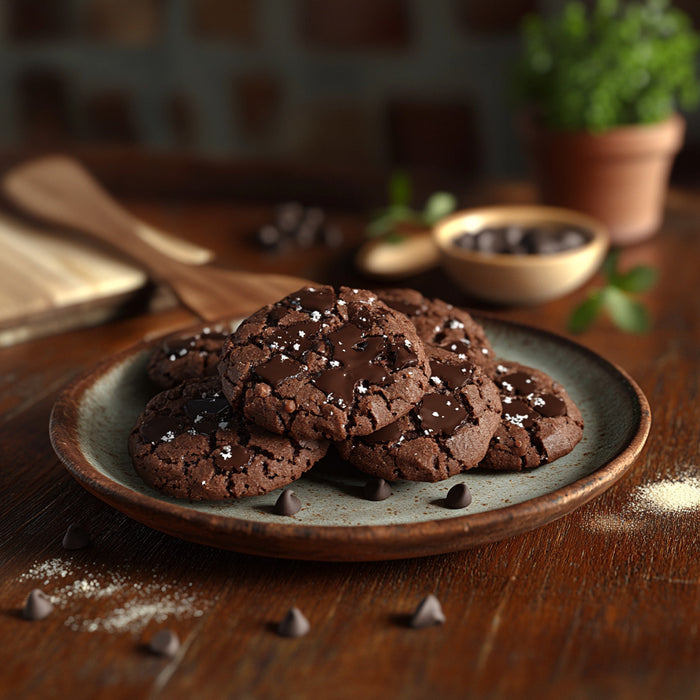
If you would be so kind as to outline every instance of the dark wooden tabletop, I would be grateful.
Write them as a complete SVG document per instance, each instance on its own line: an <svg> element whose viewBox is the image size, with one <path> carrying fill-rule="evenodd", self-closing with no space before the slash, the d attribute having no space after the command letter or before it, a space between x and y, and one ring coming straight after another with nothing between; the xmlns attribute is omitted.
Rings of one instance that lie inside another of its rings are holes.
<svg viewBox="0 0 700 700"><path fill-rule="evenodd" d="M47 430L51 407L60 389L80 372L138 340L195 320L180 308L151 313L134 309L125 317L102 326L73 331L0 350L0 696L12 699L49 697L338 698L700 698L700 412L698 394L700 347L700 196L673 191L663 229L651 241L622 252L622 267L643 263L659 268L659 285L644 297L653 317L653 332L640 336L624 334L605 319L577 340L624 368L639 384L652 405L653 425L647 446L631 471L608 492L564 518L519 537L458 553L418 559L368 563L319 563L246 556L180 541L132 521L88 493L68 474L52 451ZM362 212L328 211L347 234L344 247L269 255L250 245L249 232L270 218L271 207L218 200L161 199L145 201L129 198L126 205L143 220L216 249L223 262L251 270L290 273L323 282L369 284L352 269L352 252L362 235ZM595 282L556 302L530 308L494 310L501 316L564 334L567 316ZM434 591L447 617L445 624L416 631L404 623L422 597ZM300 640L278 637L274 626L294 604L310 619L311 632ZM28 593L39 587L58 601L52 615L31 623L20 615ZM176 631L182 643L173 660L149 654L144 645L161 627ZM407 282L427 293L470 306L436 271ZM67 525L83 521L93 536L89 548L67 552L61 545ZM528 198L528 190L505 188L494 199Z"/></svg>

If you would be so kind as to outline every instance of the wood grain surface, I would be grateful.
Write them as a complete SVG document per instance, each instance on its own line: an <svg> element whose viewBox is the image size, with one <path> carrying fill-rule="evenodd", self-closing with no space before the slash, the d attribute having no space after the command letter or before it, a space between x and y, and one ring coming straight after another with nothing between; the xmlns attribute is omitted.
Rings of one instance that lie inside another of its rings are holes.
<svg viewBox="0 0 700 700"><path fill-rule="evenodd" d="M661 282L645 297L655 322L652 334L627 336L604 321L578 339L629 372L649 398L654 422L649 442L633 470L610 491L563 519L524 535L455 554L389 562L339 564L276 560L241 555L180 541L136 523L100 502L71 479L51 450L47 429L51 407L61 387L85 368L145 337L195 321L182 308L141 315L0 350L0 695L4 698L319 698L700 698L700 510L695 506L676 513L639 500L644 489L680 478L700 478L698 384L700 352L700 297L698 290L700 197L685 193L672 197L664 229L653 240L623 253L622 266L643 263L657 265ZM360 215L328 212L346 231L347 244L339 250L293 251L287 255L265 255L249 244L250 231L270 217L270 207L163 199L127 202L132 213L155 226L190 238L240 267L339 283L369 284L355 273L349 261L363 229ZM586 296L588 287L547 305L517 310L494 310L504 317L562 333L571 307ZM440 598L447 620L446 624L417 631L406 623L421 598L432 591ZM62 594L61 602L45 620L31 623L19 613L31 588ZM115 612L163 605L180 601L179 611L138 626L115 624ZM309 618L312 630L302 639L279 638L274 627L293 604ZM163 626L178 632L182 645L173 660L152 655L144 648L151 635ZM470 304L437 273L427 273L407 283L456 303ZM89 527L94 542L85 550L65 551L60 544L67 525L81 520ZM68 572L65 577L28 574L54 559ZM494 192L493 199L514 196L509 190ZM100 595L88 595L97 579Z"/></svg>

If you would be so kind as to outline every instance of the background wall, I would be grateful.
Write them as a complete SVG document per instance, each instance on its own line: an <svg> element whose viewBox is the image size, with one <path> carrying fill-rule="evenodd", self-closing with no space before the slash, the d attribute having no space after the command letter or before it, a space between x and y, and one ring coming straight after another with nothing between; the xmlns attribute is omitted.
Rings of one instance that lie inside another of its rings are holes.
<svg viewBox="0 0 700 700"><path fill-rule="evenodd" d="M0 5L0 148L53 148L78 144L133 145L165 151L184 149L205 156L356 165L383 168L401 165L459 172L467 176L517 176L525 172L507 91L507 74L517 50L517 26L526 12L557 7L559 0L4 0ZM700 1L678 2L700 22ZM696 125L691 121L690 140L695 139Z"/></svg>

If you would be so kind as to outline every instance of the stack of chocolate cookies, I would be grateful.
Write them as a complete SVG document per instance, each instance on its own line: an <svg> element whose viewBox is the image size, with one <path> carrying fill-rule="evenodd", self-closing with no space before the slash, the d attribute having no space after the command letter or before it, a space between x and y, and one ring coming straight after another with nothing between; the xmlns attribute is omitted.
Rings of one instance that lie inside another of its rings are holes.
<svg viewBox="0 0 700 700"><path fill-rule="evenodd" d="M333 443L344 459L366 474L387 480L439 481L473 468L508 470L532 469L569 453L582 437L583 417L562 386L542 371L497 358L482 327L466 312L440 300L430 300L414 290L368 290L319 286L303 288L249 316L232 335L207 330L196 336L165 341L154 353L148 369L150 378L163 388L147 405L130 435L129 448L135 469L148 484L169 495L194 500L235 498L263 494L292 482L314 466Z"/></svg>

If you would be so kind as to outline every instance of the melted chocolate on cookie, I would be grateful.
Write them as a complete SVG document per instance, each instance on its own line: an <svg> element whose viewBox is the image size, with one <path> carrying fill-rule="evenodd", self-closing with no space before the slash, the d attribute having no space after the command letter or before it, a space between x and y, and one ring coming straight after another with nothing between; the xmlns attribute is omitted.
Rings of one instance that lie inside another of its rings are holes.
<svg viewBox="0 0 700 700"><path fill-rule="evenodd" d="M583 419L580 412L561 385L543 372L512 361L495 365L494 380L500 390L503 409L502 422L495 433L481 466L501 470L512 470L531 469L550 462L570 452L582 437Z"/></svg>
<svg viewBox="0 0 700 700"><path fill-rule="evenodd" d="M504 418L515 424L525 428L532 427L537 419L537 414L544 417L554 417L566 415L566 404L562 399L550 393L541 394L536 392L538 383L537 378L522 371L517 371L496 378L496 382L505 395L503 399L504 413ZM519 398L513 398L514 394Z"/></svg>
<svg viewBox="0 0 700 700"><path fill-rule="evenodd" d="M329 438L342 441L349 434L369 434L408 412L420 399L428 384L428 365L423 346L412 324L403 316L381 302L375 294L366 290L342 288L337 293L331 286L303 288L246 319L227 342L220 367L223 390L230 402L240 408L249 420L275 433L288 434L298 439Z"/></svg>

